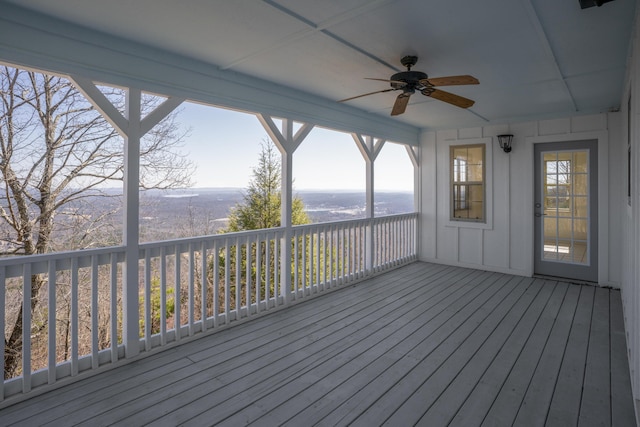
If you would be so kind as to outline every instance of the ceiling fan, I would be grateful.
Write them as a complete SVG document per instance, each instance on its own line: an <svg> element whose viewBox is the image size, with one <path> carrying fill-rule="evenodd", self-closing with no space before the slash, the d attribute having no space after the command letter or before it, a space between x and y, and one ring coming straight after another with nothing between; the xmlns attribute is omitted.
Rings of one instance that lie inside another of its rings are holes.
<svg viewBox="0 0 640 427"><path fill-rule="evenodd" d="M398 95L391 111L392 116L399 115L405 112L407 106L411 95L418 91L425 95L453 105L462 108L468 108L472 106L475 101L435 88L440 86L463 85L480 84L476 78L469 75L463 75L433 78L429 78L426 73L418 71L411 71L411 69L417 62L417 56L404 56L401 60L402 65L407 67L407 71L399 72L391 76L389 80L373 78L366 78L372 80L382 81L390 83L391 88L381 90L343 99L337 102L344 102L358 98L374 94L398 90L402 90L402 93Z"/></svg>

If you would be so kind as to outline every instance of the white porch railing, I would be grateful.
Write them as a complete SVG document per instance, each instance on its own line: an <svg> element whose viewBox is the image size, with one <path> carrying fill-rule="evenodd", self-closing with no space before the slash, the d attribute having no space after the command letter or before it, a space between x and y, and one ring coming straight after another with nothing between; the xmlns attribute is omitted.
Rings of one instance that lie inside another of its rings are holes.
<svg viewBox="0 0 640 427"><path fill-rule="evenodd" d="M167 345L176 345L183 339L246 319L415 260L417 255L417 213L371 219L328 223L234 233L141 244L139 260L139 301L139 317L140 351L145 352ZM15 357L20 361L12 376L0 384L0 399L27 394L35 387L51 385L63 379L125 359L122 332L124 246L0 260L0 302L0 327L6 331L21 310L23 317L22 345ZM33 292L38 292L40 304L31 308ZM287 240L291 246L290 250L282 251ZM283 254L291 254L290 260L285 260ZM5 340L0 342L4 354Z"/></svg>

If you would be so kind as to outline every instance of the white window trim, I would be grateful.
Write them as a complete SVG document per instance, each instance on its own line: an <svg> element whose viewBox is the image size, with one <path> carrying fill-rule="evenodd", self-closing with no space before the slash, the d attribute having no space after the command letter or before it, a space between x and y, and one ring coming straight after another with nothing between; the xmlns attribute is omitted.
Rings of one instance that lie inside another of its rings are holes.
<svg viewBox="0 0 640 427"><path fill-rule="evenodd" d="M446 186L447 220L444 227L479 229L493 229L493 138L489 137L484 138L474 138L452 141L447 143L447 156L446 173L447 179ZM485 222L457 220L451 220L451 208L452 204L451 183L451 166L450 151L452 146L478 145L481 144L485 145Z"/></svg>

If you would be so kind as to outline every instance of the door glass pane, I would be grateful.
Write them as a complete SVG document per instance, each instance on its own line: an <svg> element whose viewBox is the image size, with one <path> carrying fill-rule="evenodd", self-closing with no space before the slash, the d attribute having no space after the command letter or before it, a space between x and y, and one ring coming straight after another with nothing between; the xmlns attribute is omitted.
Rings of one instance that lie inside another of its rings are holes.
<svg viewBox="0 0 640 427"><path fill-rule="evenodd" d="M588 151L578 151L573 153L573 157L574 169L575 173L588 173Z"/></svg>
<svg viewBox="0 0 640 427"><path fill-rule="evenodd" d="M557 153L555 152L547 152L543 153L543 159L545 163L545 164L549 161L556 160L557 158Z"/></svg>
<svg viewBox="0 0 640 427"><path fill-rule="evenodd" d="M574 174L573 178L574 184L573 182L574 195L587 195L588 191L588 174Z"/></svg>
<svg viewBox="0 0 640 427"><path fill-rule="evenodd" d="M543 217L544 240L543 251L543 259L548 260L557 260L558 249L557 246L557 219L555 215L552 216L546 213L547 216Z"/></svg>
<svg viewBox="0 0 640 427"><path fill-rule="evenodd" d="M585 219L574 219L574 233L573 238L576 240L587 240L587 233L588 221Z"/></svg>
<svg viewBox="0 0 640 427"><path fill-rule="evenodd" d="M574 251L573 255L575 263L586 264L587 262L586 258L587 254L587 241L581 241L575 240L573 243L574 247Z"/></svg>
<svg viewBox="0 0 640 427"><path fill-rule="evenodd" d="M560 239L570 240L572 237L572 218L559 218L558 223L557 238Z"/></svg>
<svg viewBox="0 0 640 427"><path fill-rule="evenodd" d="M573 252L572 243L570 239L559 239L557 247L558 249L558 260L565 262L569 261L569 262L573 260Z"/></svg>
<svg viewBox="0 0 640 427"><path fill-rule="evenodd" d="M544 203L545 210L550 210L555 212L555 209L556 211L558 205L558 201L557 197L545 197L545 205Z"/></svg>
<svg viewBox="0 0 640 427"><path fill-rule="evenodd" d="M587 201L588 201L587 197L579 196L574 198L574 205L575 217L580 218L587 218L588 213L587 206Z"/></svg>
<svg viewBox="0 0 640 427"><path fill-rule="evenodd" d="M568 206L557 210L557 216L560 217L566 217L570 218L573 217L573 212L570 206ZM566 201L567 206L570 202L571 201Z"/></svg>
<svg viewBox="0 0 640 427"><path fill-rule="evenodd" d="M556 242L551 241L549 242L545 242L544 246L544 250L543 259L546 261L556 261L558 258L558 248Z"/></svg>
<svg viewBox="0 0 640 427"><path fill-rule="evenodd" d="M588 264L589 239L588 232L589 220L588 216L589 190L588 150L572 151L544 152L542 166L544 211L543 224L543 260L549 261L579 264Z"/></svg>

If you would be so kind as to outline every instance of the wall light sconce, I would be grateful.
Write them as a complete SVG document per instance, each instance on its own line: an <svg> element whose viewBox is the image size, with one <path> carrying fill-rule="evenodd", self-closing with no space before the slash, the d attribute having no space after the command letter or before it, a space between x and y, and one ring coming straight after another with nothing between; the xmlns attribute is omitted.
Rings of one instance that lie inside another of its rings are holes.
<svg viewBox="0 0 640 427"><path fill-rule="evenodd" d="M501 135L497 135L498 141L500 146L503 150L506 154L507 153L511 152L512 148L511 143L512 145L513 135L511 134L503 134Z"/></svg>

